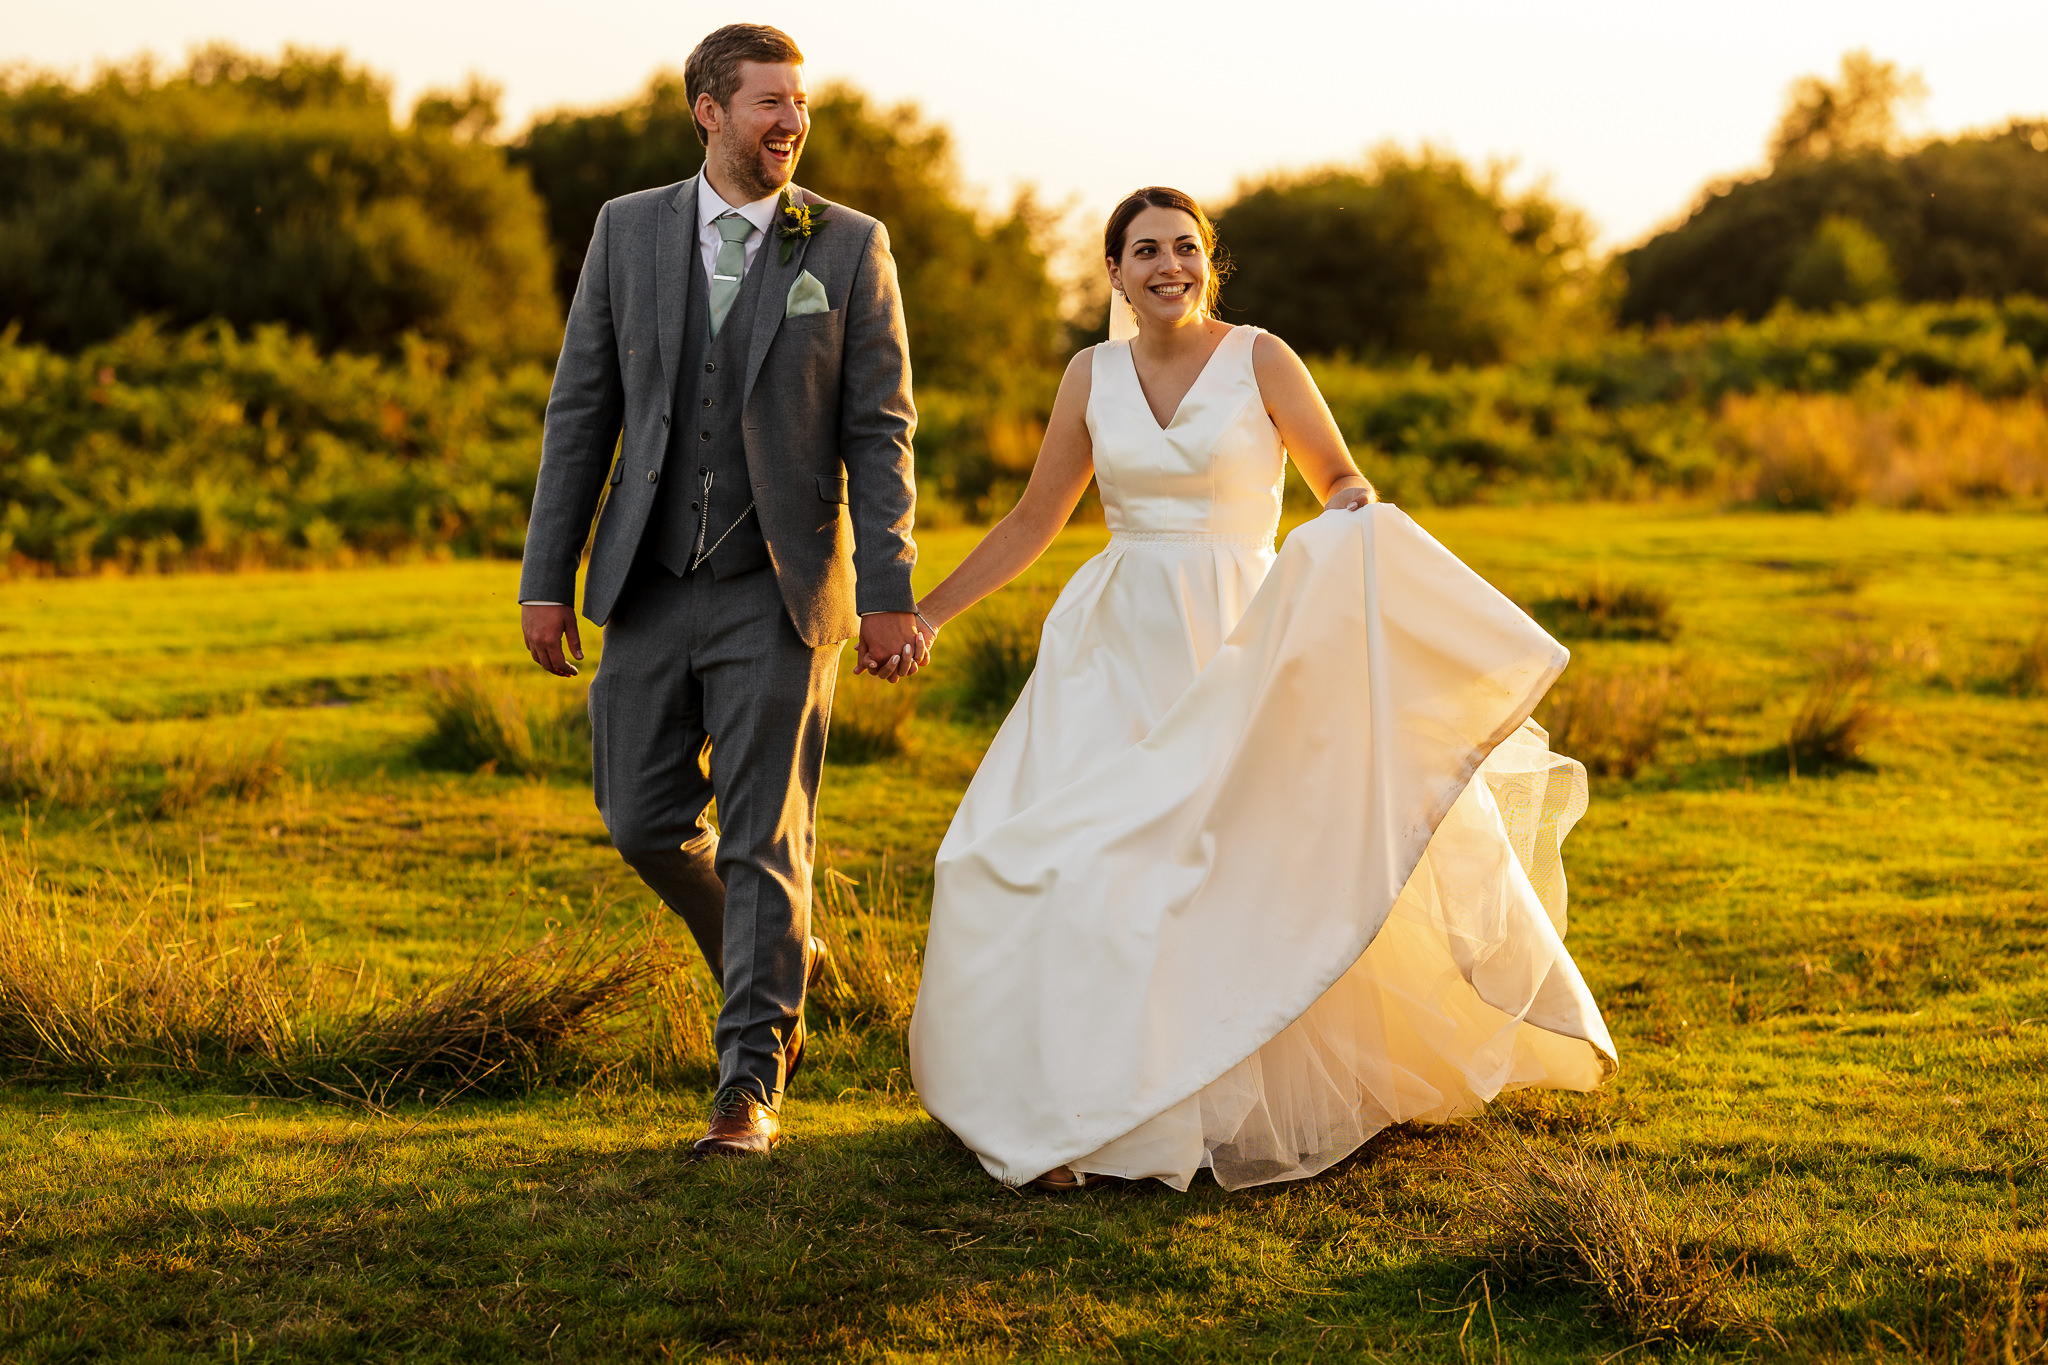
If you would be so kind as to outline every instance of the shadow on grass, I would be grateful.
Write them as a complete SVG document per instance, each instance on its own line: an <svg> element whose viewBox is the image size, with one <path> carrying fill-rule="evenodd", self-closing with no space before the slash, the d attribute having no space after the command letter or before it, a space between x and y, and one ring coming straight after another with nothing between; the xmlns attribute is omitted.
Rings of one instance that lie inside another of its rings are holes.
<svg viewBox="0 0 2048 1365"><path fill-rule="evenodd" d="M479 1358L591 1361L714 1352L751 1359L872 1358L882 1352L1224 1360L1352 1347L1449 1360L1498 1334L1516 1359L1568 1359L1629 1344L1585 1325L1572 1297L1476 1285L1466 1260L1419 1252L1383 1219L1452 1207L1413 1158L1444 1147L1435 1135L1399 1130L1316 1182L1232 1196L1204 1182L1185 1195L1141 1186L1066 1199L1003 1188L939 1126L907 1104L792 1103L792 1138L772 1161L694 1163L683 1158L707 1095L542 1096L523 1106L460 1102L437 1111L366 1120L300 1105L281 1120L166 1094L175 1117L145 1101L96 1111L73 1104L40 1144L33 1099L16 1099L13 1142L38 1146L31 1179L0 1198L15 1311L0 1338L10 1359L226 1354L230 1336L244 1354L276 1359Z"/></svg>

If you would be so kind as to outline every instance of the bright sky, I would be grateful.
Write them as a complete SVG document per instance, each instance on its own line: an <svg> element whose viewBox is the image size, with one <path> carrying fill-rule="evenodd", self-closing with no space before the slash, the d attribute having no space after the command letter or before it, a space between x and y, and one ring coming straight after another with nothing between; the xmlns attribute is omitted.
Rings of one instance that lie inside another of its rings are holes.
<svg viewBox="0 0 2048 1365"><path fill-rule="evenodd" d="M93 0L90 4L0 0L0 59L86 72L97 62L151 51L171 60L212 37L268 53L288 42L339 48L395 79L402 109L421 90L477 72L504 84L509 132L543 109L611 103L634 93L657 65L680 66L697 39L721 23L744 19L784 27L807 52L810 84L844 77L886 101L913 100L954 132L965 176L994 205L1027 183L1053 204L1074 201L1091 225L1130 187L1165 182L1217 201L1243 177L1352 158L1380 141L1432 142L1476 161L1506 157L1591 213L1606 245L1627 245L1685 210L1706 180L1756 165L1789 81L1806 72L1834 73L1842 51L1860 46L1923 73L1933 93L1909 127L1940 134L2048 111L2048 5L2038 0L1726 0L1713 6L1653 0L1404 0L1196 0L1119 4L1093 0L1032 0L1009 7L959 0L782 0L732 7L659 0L177 0Z"/></svg>

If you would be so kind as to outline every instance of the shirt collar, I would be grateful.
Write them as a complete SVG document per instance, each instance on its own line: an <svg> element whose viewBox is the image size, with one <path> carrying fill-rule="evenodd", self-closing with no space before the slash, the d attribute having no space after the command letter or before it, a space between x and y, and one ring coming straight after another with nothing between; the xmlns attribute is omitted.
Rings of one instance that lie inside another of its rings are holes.
<svg viewBox="0 0 2048 1365"><path fill-rule="evenodd" d="M777 191L761 199L736 207L728 204L713 187L707 176L699 173L698 212L700 232L719 216L729 211L736 211L753 225L757 232L765 233L776 210L781 191Z"/></svg>

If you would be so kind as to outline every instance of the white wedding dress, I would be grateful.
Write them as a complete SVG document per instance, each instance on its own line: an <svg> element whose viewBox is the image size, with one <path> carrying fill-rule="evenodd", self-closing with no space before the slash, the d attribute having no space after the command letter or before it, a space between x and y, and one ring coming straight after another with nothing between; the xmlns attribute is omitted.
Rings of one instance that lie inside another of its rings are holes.
<svg viewBox="0 0 2048 1365"><path fill-rule="evenodd" d="M1205 1166L1228 1188L1315 1175L1393 1122L1450 1120L1517 1086L1591 1089L1613 1071L1615 1048L1563 941L1565 889L1559 846L1587 800L1582 766L1552 753L1529 712L1562 670L1568 654L1524 614L1391 505L1328 513L1294 531L1276 558L1283 453L1251 366L1255 328L1229 332L1164 431L1150 412L1124 341L1095 347L1087 420L1111 543L1073 576L1046 620L1035 672L990 747L939 850L928 949L909 1043L919 1098L1003 1182L1022 1183L1055 1167L1186 1185Z"/></svg>

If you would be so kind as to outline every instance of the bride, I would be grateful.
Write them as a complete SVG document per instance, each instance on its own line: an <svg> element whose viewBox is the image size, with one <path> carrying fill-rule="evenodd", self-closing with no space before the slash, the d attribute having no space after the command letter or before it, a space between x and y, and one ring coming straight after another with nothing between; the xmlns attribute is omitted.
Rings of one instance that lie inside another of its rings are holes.
<svg viewBox="0 0 2048 1365"><path fill-rule="evenodd" d="M1104 245L1110 283L1136 316L1136 335L1082 351L1064 374L1037 464L1020 503L921 605L934 631L1034 563L1095 478L1112 537L1072 578L1045 621L1036 669L988 751L939 850L926 964L909 1038L920 1099L1003 1182L1071 1190L1096 1177L1157 1178L1182 1189L1204 1167L1227 1189L1317 1174L1393 1122L1451 1120L1512 1087L1594 1088L1614 1069L1614 1045L1566 949L1561 841L1586 806L1583 768L1551 752L1529 713L1564 667L1567 651L1400 512L1376 501L1302 361L1276 336L1215 318L1214 228L1186 194L1156 186L1132 193L1109 218ZM1327 509L1273 550L1289 456Z"/></svg>

